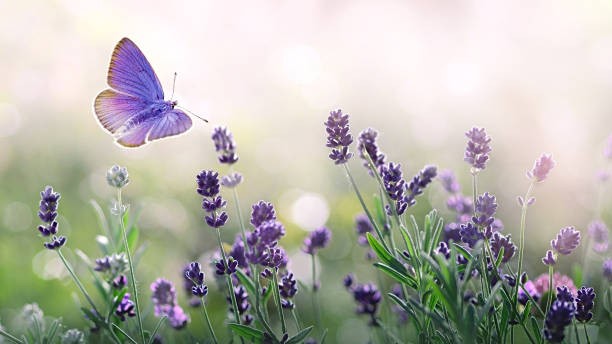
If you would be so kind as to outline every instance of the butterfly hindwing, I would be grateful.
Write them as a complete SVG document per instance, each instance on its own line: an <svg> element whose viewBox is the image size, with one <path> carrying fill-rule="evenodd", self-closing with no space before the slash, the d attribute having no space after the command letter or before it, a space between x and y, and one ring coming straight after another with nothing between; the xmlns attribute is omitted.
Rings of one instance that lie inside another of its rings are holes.
<svg viewBox="0 0 612 344"><path fill-rule="evenodd" d="M136 45L129 38L123 38L116 46L113 53L110 64L107 81L111 87L120 92L147 100L163 100L164 96L163 90L158 78L150 64L144 55Z"/></svg>
<svg viewBox="0 0 612 344"><path fill-rule="evenodd" d="M142 100L136 97L114 91L115 90L107 89L98 94L95 100L94 107L97 118L105 129L114 134L131 118L142 112L145 106Z"/></svg>
<svg viewBox="0 0 612 344"><path fill-rule="evenodd" d="M150 141L170 136L177 135L184 132L189 129L192 125L192 121L190 117L186 115L182 110L174 109L164 114L161 118L157 120L157 124L153 127L149 135L148 140Z"/></svg>

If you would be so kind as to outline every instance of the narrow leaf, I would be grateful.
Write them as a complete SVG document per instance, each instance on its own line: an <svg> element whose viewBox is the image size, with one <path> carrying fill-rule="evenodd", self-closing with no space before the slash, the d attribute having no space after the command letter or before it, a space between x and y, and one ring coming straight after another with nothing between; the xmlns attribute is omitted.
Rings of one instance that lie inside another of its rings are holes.
<svg viewBox="0 0 612 344"><path fill-rule="evenodd" d="M311 326L304 329L299 332L294 336L290 338L286 341L286 344L297 344L302 342L312 330L314 326Z"/></svg>
<svg viewBox="0 0 612 344"><path fill-rule="evenodd" d="M234 333L243 338L257 343L261 343L264 338L264 332L254 328L244 325L234 323L230 323L228 326L231 328Z"/></svg>

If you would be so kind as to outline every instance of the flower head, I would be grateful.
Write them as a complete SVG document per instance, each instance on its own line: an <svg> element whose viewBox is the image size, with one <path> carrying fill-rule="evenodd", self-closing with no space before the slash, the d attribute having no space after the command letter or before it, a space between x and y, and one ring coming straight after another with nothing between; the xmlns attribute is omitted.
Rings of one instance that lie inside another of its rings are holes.
<svg viewBox="0 0 612 344"><path fill-rule="evenodd" d="M202 207L207 214L204 218L205 222L212 228L219 228L225 225L228 219L228 214L224 211L219 211L226 206L226 201L218 194L219 192L220 186L217 172L203 170L196 176L197 186L197 192L203 196Z"/></svg>
<svg viewBox="0 0 612 344"><path fill-rule="evenodd" d="M38 231L42 234L43 237L47 237L52 236L49 241L44 243L44 247L51 250L59 249L64 245L67 239L63 236L56 236L58 229L58 224L55 220L57 216L58 203L61 196L59 193L55 192L51 186L46 186L44 190L40 193L41 199L39 206L38 217L45 223L37 227Z"/></svg>
<svg viewBox="0 0 612 344"><path fill-rule="evenodd" d="M229 256L226 263L223 259L222 259L216 262L215 265L216 271L216 275L217 275L221 276L226 274L229 275L236 273L238 262L233 257Z"/></svg>
<svg viewBox="0 0 612 344"><path fill-rule="evenodd" d="M429 165L423 168L418 174L414 176L410 183L408 184L407 189L406 195L403 201L410 207L416 204L416 196L421 195L428 184L430 184L437 174L437 167Z"/></svg>
<svg viewBox="0 0 612 344"><path fill-rule="evenodd" d="M94 268L95 271L107 273L111 280L112 279L122 274L128 270L128 261L126 255L123 253L115 253L95 260L96 265Z"/></svg>
<svg viewBox="0 0 612 344"><path fill-rule="evenodd" d="M475 171L481 170L485 169L487 160L489 159L488 153L491 152L491 148L489 144L491 140L487 135L484 128L478 128L474 127L464 134L469 138L464 156L464 160L471 165Z"/></svg>
<svg viewBox="0 0 612 344"><path fill-rule="evenodd" d="M591 319L593 315L591 311L594 306L594 300L596 296L593 288L582 287L577 291L576 304L576 312L575 317L577 321L583 322L587 322Z"/></svg>
<svg viewBox="0 0 612 344"><path fill-rule="evenodd" d="M328 157L337 164L341 164L346 162L351 158L353 154L349 152L348 147L353 142L353 138L349 131L349 114L343 114L341 110L339 109L335 111L331 111L327 120L325 123L327 135L327 147L332 148L332 150Z"/></svg>
<svg viewBox="0 0 612 344"><path fill-rule="evenodd" d="M280 296L282 297L281 304L283 308L289 309L293 309L294 303L290 300L298 293L297 285L297 281L294 277L293 273L289 272L282 276L278 285L279 289Z"/></svg>
<svg viewBox="0 0 612 344"><path fill-rule="evenodd" d="M506 263L513 257L516 252L516 246L512 243L511 239L511 235L505 236L498 232L494 232L490 243L491 249L497 259L501 253L501 249L503 248L503 257L501 261L502 263Z"/></svg>
<svg viewBox="0 0 612 344"><path fill-rule="evenodd" d="M356 310L357 314L365 314L370 315L371 319L371 325L376 325L375 316L379 304L382 298L381 294L375 284L371 283L366 283L364 284L358 284L350 288L351 293L352 292L354 300L357 302L357 308Z"/></svg>
<svg viewBox="0 0 612 344"><path fill-rule="evenodd" d="M237 305L238 314L242 316L244 315L244 319L243 323L247 325L251 323L253 319L250 315L246 313L250 307L248 300L248 295L246 289L241 285L234 288L234 293ZM230 311L233 312L231 297L227 297L226 299L230 306Z"/></svg>
<svg viewBox="0 0 612 344"><path fill-rule="evenodd" d="M260 201L252 206L252 210L250 223L255 227L259 226L264 222L272 220L276 220L276 216L275 212L274 207L270 202Z"/></svg>
<svg viewBox="0 0 612 344"><path fill-rule="evenodd" d="M395 207L395 212L399 215L404 213L408 205L405 200L404 193L406 185L401 169L401 165L390 162L389 164L381 166L381 176L383 180L384 187L389 197L396 202ZM387 213L392 214L389 208Z"/></svg>
<svg viewBox="0 0 612 344"><path fill-rule="evenodd" d="M119 317L121 321L125 321L126 320L126 316L128 317L132 317L136 316L135 310L135 306L134 302L130 300L130 293L125 293L122 300L115 311L115 314Z"/></svg>
<svg viewBox="0 0 612 344"><path fill-rule="evenodd" d="M471 247L474 247L476 243L484 238L483 234L478 229L475 225L471 223L461 224L459 232L461 239L461 241L467 244Z"/></svg>
<svg viewBox="0 0 612 344"><path fill-rule="evenodd" d="M607 251L609 246L608 231L609 231L606 225L602 221L596 220L591 222L588 226L588 233L592 240L593 244L593 250L599 253L603 253Z"/></svg>
<svg viewBox="0 0 612 344"><path fill-rule="evenodd" d="M374 228L368 217L364 214L356 215L355 222L356 226L355 229L358 236L358 241L359 245L365 246L369 245L366 237L366 233L374 233Z"/></svg>
<svg viewBox="0 0 612 344"><path fill-rule="evenodd" d="M542 263L545 265L552 266L556 264L556 258L552 250L547 250L546 254L545 255L542 259Z"/></svg>
<svg viewBox="0 0 612 344"><path fill-rule="evenodd" d="M214 128L212 136L212 139L214 143L216 152L220 153L218 159L220 163L230 165L238 161L238 156L235 151L236 151L236 145L231 132L225 127L219 127Z"/></svg>
<svg viewBox="0 0 612 344"><path fill-rule="evenodd" d="M237 172L233 172L235 173L232 173L222 177L221 181L221 185L222 185L227 188L233 188L237 186L242 182L243 178L241 174Z"/></svg>
<svg viewBox="0 0 612 344"><path fill-rule="evenodd" d="M545 180L547 176L551 169L555 166L555 162L553 160L551 155L544 154L536 161L532 170L527 173L528 178L536 181L537 182L541 182Z"/></svg>
<svg viewBox="0 0 612 344"><path fill-rule="evenodd" d="M154 312L156 317L167 316L172 327L176 329L181 329L186 325L189 319L180 306L177 305L176 292L174 286L170 281L160 278L151 284L152 296L152 301L154 305Z"/></svg>
<svg viewBox="0 0 612 344"><path fill-rule="evenodd" d="M378 170L385 162L385 155L381 152L379 150L376 140L378 135L377 131L371 128L367 128L360 133L358 139L358 149L360 157L364 160L364 166L367 168L370 175L374 176L374 172L370 168L370 164L369 160L371 160L374 166L373 167Z"/></svg>
<svg viewBox="0 0 612 344"><path fill-rule="evenodd" d="M213 171L207 170L202 170L196 177L196 181L198 186L197 191L201 196L208 197L212 197L216 196L219 192L219 184L218 173Z"/></svg>
<svg viewBox="0 0 612 344"><path fill-rule="evenodd" d="M441 183L443 187L448 193L452 194L456 194L460 192L461 188L459 183L454 173L450 169L446 169L439 172L438 178Z"/></svg>
<svg viewBox="0 0 612 344"><path fill-rule="evenodd" d="M130 180L129 181L129 176L127 168L116 165L114 165L106 172L106 179L108 184L112 187L118 188L118 189L122 188L128 184Z"/></svg>
<svg viewBox="0 0 612 344"><path fill-rule="evenodd" d="M544 335L545 339L553 343L559 343L563 341L565 327L570 324L575 312L575 306L573 302L568 301L564 301L557 299L552 304L546 316L545 322Z"/></svg>
<svg viewBox="0 0 612 344"><path fill-rule="evenodd" d="M569 255L579 246L580 242L580 232L576 230L573 226L562 228L556 238L551 241L551 245L553 249L560 254L565 255Z"/></svg>
<svg viewBox="0 0 612 344"><path fill-rule="evenodd" d="M491 226L495 220L494 216L498 205L497 205L495 196L488 193L478 196L475 207L475 215L472 219L473 223L478 226L485 228Z"/></svg>
<svg viewBox="0 0 612 344"><path fill-rule="evenodd" d="M308 254L314 255L318 249L321 249L327 246L331 238L331 231L325 227L321 227L309 233L309 235L304 241L303 251Z"/></svg>

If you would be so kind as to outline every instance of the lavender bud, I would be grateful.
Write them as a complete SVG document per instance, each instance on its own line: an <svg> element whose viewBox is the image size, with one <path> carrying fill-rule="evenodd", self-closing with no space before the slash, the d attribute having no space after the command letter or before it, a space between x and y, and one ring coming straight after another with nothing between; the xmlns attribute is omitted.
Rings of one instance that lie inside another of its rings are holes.
<svg viewBox="0 0 612 344"><path fill-rule="evenodd" d="M135 306L134 302L130 300L130 293L125 293L122 300L115 311L115 314L119 317L121 321L125 321L126 320L126 316L131 317L137 316L136 315L135 310Z"/></svg>
<svg viewBox="0 0 612 344"><path fill-rule="evenodd" d="M357 148L360 156L364 161L363 165L367 168L370 175L373 176L375 175L374 171L370 169L370 165L369 160L371 160L374 165L374 168L377 170L384 164L385 160L385 155L379 151L376 141L378 135L377 131L371 128L367 128L359 134L358 141L359 143Z"/></svg>
<svg viewBox="0 0 612 344"><path fill-rule="evenodd" d="M255 227L259 227L264 222L272 220L276 220L276 216L274 208L272 204L268 202L260 201L252 206L252 210L250 223Z"/></svg>
<svg viewBox="0 0 612 344"><path fill-rule="evenodd" d="M215 127L213 131L212 139L215 145L216 152L220 153L218 159L220 163L225 164L231 165L238 161L238 156L235 151L236 149L236 145L231 132L225 127Z"/></svg>
<svg viewBox="0 0 612 344"><path fill-rule="evenodd" d="M219 192L219 181L217 172L212 171L202 170L196 177L197 184L198 186L197 191L201 196L208 197L212 197L216 196Z"/></svg>
<svg viewBox="0 0 612 344"><path fill-rule="evenodd" d="M608 282L612 282L612 259L606 259L602 265L603 275L608 281Z"/></svg>
<svg viewBox="0 0 612 344"><path fill-rule="evenodd" d="M460 192L461 190L460 185L456 177L452 171L447 169L440 172L438 177L443 187L448 193L452 194L456 194Z"/></svg>
<svg viewBox="0 0 612 344"><path fill-rule="evenodd" d="M318 251L316 250L324 248L328 245L331 238L331 231L325 227L321 227L309 233L311 234L304 240L304 245L302 249L305 253L313 255Z"/></svg>
<svg viewBox="0 0 612 344"><path fill-rule="evenodd" d="M461 237L461 241L469 245L469 247L474 247L478 241L484 238L483 234L479 231L477 227L471 223L463 224L460 227L459 233Z"/></svg>
<svg viewBox="0 0 612 344"><path fill-rule="evenodd" d="M506 263L513 257L516 251L516 246L512 243L511 239L511 235L505 236L496 231L491 238L490 246L492 251L497 259L498 258L502 248L502 246L504 250L503 255L501 262Z"/></svg>
<svg viewBox="0 0 612 344"><path fill-rule="evenodd" d="M546 253L546 254L542 259L543 264L550 266L552 266L556 264L556 260L552 251L553 250L548 250Z"/></svg>
<svg viewBox="0 0 612 344"><path fill-rule="evenodd" d="M563 341L565 327L570 324L575 311L575 307L573 302L562 301L560 300L555 300L552 304L546 316L544 332L544 338L549 341L555 343L559 343Z"/></svg>
<svg viewBox="0 0 612 344"><path fill-rule="evenodd" d="M490 144L491 138L487 136L484 128L478 128L474 127L464 134L469 138L464 157L464 161L468 162L476 171L485 169L487 160L489 159L488 153L491 152Z"/></svg>
<svg viewBox="0 0 612 344"><path fill-rule="evenodd" d="M113 165L106 173L106 179L108 184L112 187L118 188L122 188L128 184L130 180L129 179L129 175L126 167L122 167L117 165Z"/></svg>
<svg viewBox="0 0 612 344"><path fill-rule="evenodd" d="M335 111L331 111L329 116L325 123L327 135L328 134L326 146L333 149L329 155L330 159L334 161L337 164L341 164L346 162L354 155L348 151L348 147L354 141L349 131L349 114L344 115L340 109L339 109Z"/></svg>
<svg viewBox="0 0 612 344"><path fill-rule="evenodd" d="M577 321L583 322L587 322L592 319L593 315L591 311L594 306L594 300L596 296L593 288L583 287L577 291L576 304L576 312L575 317Z"/></svg>
<svg viewBox="0 0 612 344"><path fill-rule="evenodd" d="M236 172L232 173L227 175L228 176L223 176L221 180L221 185L222 185L227 188L233 188L237 186L242 182L243 178L243 177L240 173Z"/></svg>
<svg viewBox="0 0 612 344"><path fill-rule="evenodd" d="M61 344L84 344L85 342L85 337L84 333L77 329L69 329L61 336L60 341Z"/></svg>
<svg viewBox="0 0 612 344"><path fill-rule="evenodd" d="M561 230L555 239L551 241L552 248L556 250L559 254L566 255L570 254L579 246L580 242L580 232L576 230L573 226L569 226L562 229Z"/></svg>
<svg viewBox="0 0 612 344"><path fill-rule="evenodd" d="M120 275L113 279L112 284L113 288L117 289L121 289L125 287L127 284L128 283L127 278L125 275Z"/></svg>
<svg viewBox="0 0 612 344"><path fill-rule="evenodd" d="M536 161L532 170L527 173L527 177L530 179L534 179L537 182L541 182L545 180L547 176L551 169L555 166L555 162L552 160L552 156L544 154Z"/></svg>

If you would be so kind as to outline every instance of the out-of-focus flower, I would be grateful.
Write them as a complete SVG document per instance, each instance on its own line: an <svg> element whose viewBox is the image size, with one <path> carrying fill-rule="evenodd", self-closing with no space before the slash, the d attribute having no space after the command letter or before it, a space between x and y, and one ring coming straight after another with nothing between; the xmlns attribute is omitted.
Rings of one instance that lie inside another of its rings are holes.
<svg viewBox="0 0 612 344"><path fill-rule="evenodd" d="M458 194L461 190L460 185L454 173L450 169L446 169L439 172L438 179L441 183L443 187L448 193L453 194Z"/></svg>
<svg viewBox="0 0 612 344"><path fill-rule="evenodd" d="M297 281L294 277L293 273L289 272L282 276L278 285L279 289L280 296L282 297L281 304L283 308L290 309L294 309L294 304L292 298L296 295L298 291L297 286Z"/></svg>
<svg viewBox="0 0 612 344"><path fill-rule="evenodd" d="M341 110L339 109L335 111L331 111L327 120L325 123L327 135L327 147L332 148L329 158L337 164L341 164L346 162L351 158L353 154L349 152L348 147L353 142L353 138L349 131L349 114L343 114Z"/></svg>
<svg viewBox="0 0 612 344"><path fill-rule="evenodd" d="M602 268L603 272L603 276L610 282L612 282L612 259L606 259L603 263Z"/></svg>
<svg viewBox="0 0 612 344"><path fill-rule="evenodd" d="M548 174L552 168L556 165L552 158L552 155L543 154L535 163L531 171L527 172L527 177L534 180L536 182L541 182L546 179Z"/></svg>
<svg viewBox="0 0 612 344"><path fill-rule="evenodd" d="M222 177L221 181L221 185L222 185L227 188L233 188L237 186L242 182L243 178L243 177L240 173L236 172L232 173Z"/></svg>
<svg viewBox="0 0 612 344"><path fill-rule="evenodd" d="M106 179L108 184L112 187L118 188L122 188L128 184L130 180L129 181L129 176L127 168L116 165L114 165L106 172Z"/></svg>
<svg viewBox="0 0 612 344"><path fill-rule="evenodd" d="M177 305L176 291L171 281L160 278L151 284L152 296L152 301L154 305L154 313L156 317L167 316L170 324L174 329L180 329L186 326L189 319L180 306Z"/></svg>
<svg viewBox="0 0 612 344"><path fill-rule="evenodd" d="M324 248L328 245L331 238L331 231L325 227L320 227L311 232L305 239L303 245L302 249L305 253L313 255L316 254L317 250Z"/></svg>
<svg viewBox="0 0 612 344"><path fill-rule="evenodd" d="M113 279L124 273L128 270L128 261L125 253L115 253L108 256L104 256L106 257L96 259L95 262L96 266L94 268L95 271L107 273L109 279Z"/></svg>
<svg viewBox="0 0 612 344"><path fill-rule="evenodd" d="M591 222L588 226L588 233L592 240L593 250L599 253L603 253L607 251L609 246L609 235L607 226L601 220L596 220Z"/></svg>
<svg viewBox="0 0 612 344"><path fill-rule="evenodd" d="M232 134L228 128L219 126L214 128L212 136L212 139L214 143L216 152L220 153L219 154L218 159L220 163L225 164L231 165L238 161L238 156L236 153L236 145Z"/></svg>
<svg viewBox="0 0 612 344"><path fill-rule="evenodd" d="M594 300L596 296L593 288L582 287L577 291L576 304L576 312L575 317L577 321L584 322L588 322L593 316L591 311L594 306Z"/></svg>
<svg viewBox="0 0 612 344"><path fill-rule="evenodd" d="M250 306L248 299L248 295L246 289L242 285L234 287L234 293L236 300L238 312L240 316L244 316L243 320L243 324L248 325L253 321L253 316L246 314ZM226 299L229 304L230 308L230 312L233 312L231 297L227 297Z"/></svg>
<svg viewBox="0 0 612 344"><path fill-rule="evenodd" d="M60 341L61 339L61 344L84 344L85 342L85 337L84 333L77 329L69 329L61 336Z"/></svg>
<svg viewBox="0 0 612 344"><path fill-rule="evenodd" d="M375 319L375 315L379 304L382 298L381 294L374 283L357 284L353 281L353 277L350 275L345 278L344 284L351 293L352 293L353 297L357 304L357 308L356 310L357 314L366 314L370 316L370 325L374 326L378 325Z"/></svg>
<svg viewBox="0 0 612 344"><path fill-rule="evenodd" d="M371 128L367 128L360 133L358 139L359 144L357 148L359 152L360 157L364 160L363 165L367 168L370 175L374 177L375 173L370 167L369 159L371 160L374 166L374 169L378 170L385 162L385 156L379 149L376 140L378 135L377 131Z"/></svg>
<svg viewBox="0 0 612 344"><path fill-rule="evenodd" d="M19 318L25 327L32 327L36 325L40 325L44 323L44 314L41 308L35 303L27 304L23 306L20 313Z"/></svg>
<svg viewBox="0 0 612 344"><path fill-rule="evenodd" d="M546 316L544 332L543 330L545 339L552 343L561 343L564 338L565 327L570 324L575 311L575 306L573 302L554 300Z"/></svg>
<svg viewBox="0 0 612 344"><path fill-rule="evenodd" d="M489 159L488 153L491 152L491 148L489 144L491 140L487 135L484 128L478 128L474 127L464 134L469 138L465 152L464 160L472 166L475 172L485 169L487 160Z"/></svg>
<svg viewBox="0 0 612 344"><path fill-rule="evenodd" d="M463 224L460 227L459 233L461 238L461 241L465 243L470 247L474 247L474 246L478 241L483 239L484 237L483 235L475 225L471 223Z"/></svg>
<svg viewBox="0 0 612 344"><path fill-rule="evenodd" d="M562 228L556 238L551 241L551 245L554 250L558 253L564 255L569 255L579 246L580 242L580 232L576 230L572 225L568 227Z"/></svg>
<svg viewBox="0 0 612 344"><path fill-rule="evenodd" d="M134 302L130 300L130 293L125 293L122 300L115 311L115 314L119 317L121 321L125 321L126 320L126 316L131 317L137 316L136 315L135 310L135 306Z"/></svg>
<svg viewBox="0 0 612 344"><path fill-rule="evenodd" d="M117 289L121 289L125 287L127 285L128 281L126 275L121 274L114 279L112 280L112 284L113 288Z"/></svg>

